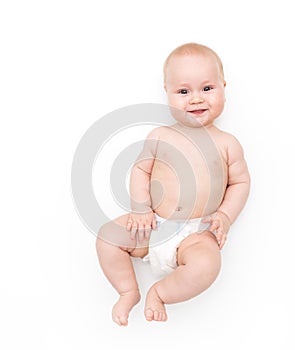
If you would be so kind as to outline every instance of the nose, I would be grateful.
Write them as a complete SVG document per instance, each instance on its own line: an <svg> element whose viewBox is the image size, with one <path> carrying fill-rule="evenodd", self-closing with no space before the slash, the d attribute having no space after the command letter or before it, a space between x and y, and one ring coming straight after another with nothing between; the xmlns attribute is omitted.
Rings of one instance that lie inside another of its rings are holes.
<svg viewBox="0 0 295 350"><path fill-rule="evenodd" d="M191 99L190 102L190 104L198 104L204 102L204 101L203 97L198 94L194 94Z"/></svg>

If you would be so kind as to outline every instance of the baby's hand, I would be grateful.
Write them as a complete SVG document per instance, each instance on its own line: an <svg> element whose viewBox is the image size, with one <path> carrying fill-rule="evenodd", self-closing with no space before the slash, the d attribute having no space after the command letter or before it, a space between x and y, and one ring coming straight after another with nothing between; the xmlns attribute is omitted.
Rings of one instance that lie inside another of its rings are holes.
<svg viewBox="0 0 295 350"><path fill-rule="evenodd" d="M144 214L130 213L127 223L127 230L131 232L130 237L132 238L130 239L135 239L137 233L139 242L141 242L150 237L151 231L156 229L157 227L156 219L154 214L152 211Z"/></svg>
<svg viewBox="0 0 295 350"><path fill-rule="evenodd" d="M215 214L204 219L203 222L211 223L210 230L213 233L215 233L218 245L220 250L222 249L224 245L227 238L227 234L230 228L231 223L227 215L222 212L217 211Z"/></svg>

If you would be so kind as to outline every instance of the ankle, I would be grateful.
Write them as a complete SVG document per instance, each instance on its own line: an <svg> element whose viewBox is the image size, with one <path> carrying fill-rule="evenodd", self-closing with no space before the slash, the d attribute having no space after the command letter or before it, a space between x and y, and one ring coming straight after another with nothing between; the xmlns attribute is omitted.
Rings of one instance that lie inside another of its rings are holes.
<svg viewBox="0 0 295 350"><path fill-rule="evenodd" d="M153 295L153 298L157 299L160 302L164 304L164 302L160 296L159 294L158 287L158 282L156 283L149 289L148 294Z"/></svg>
<svg viewBox="0 0 295 350"><path fill-rule="evenodd" d="M138 288L136 289L132 289L124 291L119 292L119 295L122 297L131 297L140 299L141 297L139 289Z"/></svg>

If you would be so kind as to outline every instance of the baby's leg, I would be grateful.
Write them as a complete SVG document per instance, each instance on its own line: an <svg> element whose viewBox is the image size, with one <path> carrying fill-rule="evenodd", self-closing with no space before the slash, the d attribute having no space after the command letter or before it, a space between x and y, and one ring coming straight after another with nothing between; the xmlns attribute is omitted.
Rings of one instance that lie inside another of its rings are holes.
<svg viewBox="0 0 295 350"><path fill-rule="evenodd" d="M126 326L128 323L128 318L130 310L140 301L140 295L130 255L141 257L146 256L148 248L142 248L136 249L136 240L130 240L130 233L125 229L128 217L128 215L125 215L103 226L100 231L96 243L96 247L99 260L102 270L110 282L120 295L118 302L114 305L112 315L114 322Z"/></svg>
<svg viewBox="0 0 295 350"><path fill-rule="evenodd" d="M177 259L178 261L178 267L168 276L154 284L150 289L147 295L145 309L145 316L148 321L156 320L159 321L165 321L167 317L165 310L164 304L178 303L192 298L198 295L208 288L215 280L220 270L221 263L220 252L214 235L210 231L206 231L201 234L192 234L183 241L178 249Z"/></svg>

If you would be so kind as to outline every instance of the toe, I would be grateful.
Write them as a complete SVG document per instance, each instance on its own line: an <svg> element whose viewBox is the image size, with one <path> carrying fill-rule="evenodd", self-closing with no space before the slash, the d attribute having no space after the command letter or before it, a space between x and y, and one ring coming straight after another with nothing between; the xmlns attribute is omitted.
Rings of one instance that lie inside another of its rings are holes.
<svg viewBox="0 0 295 350"><path fill-rule="evenodd" d="M158 316L157 320L159 321L163 321L164 315L163 317L163 312L158 312Z"/></svg>
<svg viewBox="0 0 295 350"><path fill-rule="evenodd" d="M120 318L118 317L113 317L113 321L119 325L121 326Z"/></svg>
<svg viewBox="0 0 295 350"><path fill-rule="evenodd" d="M162 321L162 322L167 320L167 316L165 312L159 311L155 311L154 315L155 314L154 320L158 321Z"/></svg>
<svg viewBox="0 0 295 350"><path fill-rule="evenodd" d="M162 320L160 321L167 321L167 314L166 313L162 313Z"/></svg>
<svg viewBox="0 0 295 350"><path fill-rule="evenodd" d="M145 312L145 316L148 321L163 321L161 322L167 321L167 314L164 312L156 310L148 309L146 309Z"/></svg>
<svg viewBox="0 0 295 350"><path fill-rule="evenodd" d="M160 314L161 313L156 310L154 310L154 319L155 321L159 321Z"/></svg>
<svg viewBox="0 0 295 350"><path fill-rule="evenodd" d="M113 318L113 321L119 325L120 326L127 326L128 324L128 319L126 317L122 316L117 316Z"/></svg>
<svg viewBox="0 0 295 350"><path fill-rule="evenodd" d="M121 316L120 319L120 324L123 326L127 326L128 325L128 321L127 317Z"/></svg>
<svg viewBox="0 0 295 350"><path fill-rule="evenodd" d="M148 321L152 321L154 318L154 312L150 309L146 309L145 312L145 316Z"/></svg>

